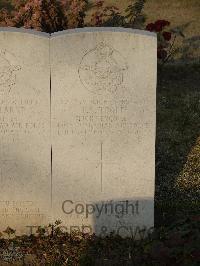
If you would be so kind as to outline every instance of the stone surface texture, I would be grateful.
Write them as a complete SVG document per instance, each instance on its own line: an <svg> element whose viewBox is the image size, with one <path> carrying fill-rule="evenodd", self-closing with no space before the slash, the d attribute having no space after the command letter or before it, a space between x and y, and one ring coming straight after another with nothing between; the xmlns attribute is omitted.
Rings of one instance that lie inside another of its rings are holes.
<svg viewBox="0 0 200 266"><path fill-rule="evenodd" d="M22 233L35 229L38 225L47 224L58 219L62 220L63 230L71 231L75 229L85 232L94 232L98 234L106 234L112 231L124 236L133 235L138 228L151 228L154 223L155 151L156 105L156 60L157 40L154 34L143 31L118 28L88 28L64 31L49 35L29 30L6 29L0 28L0 138L0 170L1 184L0 229L9 225Z"/></svg>

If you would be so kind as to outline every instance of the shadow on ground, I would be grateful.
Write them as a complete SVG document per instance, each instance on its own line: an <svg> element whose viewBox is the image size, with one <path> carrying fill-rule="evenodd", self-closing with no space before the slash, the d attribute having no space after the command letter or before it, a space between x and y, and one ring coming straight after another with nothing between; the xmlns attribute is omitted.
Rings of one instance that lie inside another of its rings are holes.
<svg viewBox="0 0 200 266"><path fill-rule="evenodd" d="M198 210L200 196L199 192L200 168L200 143L198 139L200 136L200 65L173 65L162 67L158 72L157 99L157 130L156 153L156 215L155 220L157 226L171 223L177 216L192 212Z"/></svg>

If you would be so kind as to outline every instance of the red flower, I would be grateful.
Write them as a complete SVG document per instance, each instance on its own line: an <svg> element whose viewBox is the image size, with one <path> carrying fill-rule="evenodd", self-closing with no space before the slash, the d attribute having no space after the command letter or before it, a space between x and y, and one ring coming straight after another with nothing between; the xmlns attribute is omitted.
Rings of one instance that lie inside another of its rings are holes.
<svg viewBox="0 0 200 266"><path fill-rule="evenodd" d="M170 41L171 40L171 36L172 36L171 32L163 32L163 36L166 41Z"/></svg>
<svg viewBox="0 0 200 266"><path fill-rule="evenodd" d="M194 261L200 261L200 252L198 250L194 250L192 253L192 257L196 260Z"/></svg>
<svg viewBox="0 0 200 266"><path fill-rule="evenodd" d="M102 15L96 15L95 20L96 18L96 25L101 25L102 23Z"/></svg>
<svg viewBox="0 0 200 266"><path fill-rule="evenodd" d="M155 30L155 24L154 23L150 23L146 26L146 30L151 31L151 32Z"/></svg>
<svg viewBox="0 0 200 266"><path fill-rule="evenodd" d="M157 20L155 23L155 31L158 32L162 31L165 26L169 26L170 24L171 23L165 20Z"/></svg>
<svg viewBox="0 0 200 266"><path fill-rule="evenodd" d="M167 56L167 51L163 49L159 50L157 52L157 57L160 59L164 60Z"/></svg>
<svg viewBox="0 0 200 266"><path fill-rule="evenodd" d="M195 215L197 216L192 216L191 219L193 221L200 221L200 215Z"/></svg>

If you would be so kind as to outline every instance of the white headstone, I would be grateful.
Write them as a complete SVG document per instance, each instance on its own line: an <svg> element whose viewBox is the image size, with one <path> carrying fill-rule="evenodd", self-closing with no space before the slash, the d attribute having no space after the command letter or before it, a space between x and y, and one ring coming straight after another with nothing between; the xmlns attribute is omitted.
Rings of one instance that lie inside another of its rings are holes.
<svg viewBox="0 0 200 266"><path fill-rule="evenodd" d="M138 229L151 228L154 223L155 140L156 116L156 52L157 40L154 34L143 31L118 28L84 28L86 29L70 30L52 34L30 34L31 31L15 32L0 31L0 47L1 51L0 68L6 64L11 72L0 71L1 83L0 87L1 97L0 122L1 146L1 197L0 216L4 217L0 225L18 228L20 233L39 225L60 219L64 230L71 231L75 229L80 231L105 235L112 231L123 236L135 234ZM5 54L10 56L7 61Z"/></svg>
<svg viewBox="0 0 200 266"><path fill-rule="evenodd" d="M49 112L50 108L49 85L50 66L49 55L49 35L31 34L32 31L21 31L13 29L5 29L0 28L0 183L0 231L4 230L8 226L17 230L17 233L23 233L30 229L25 226L34 225L39 225L45 223L49 220L48 216L50 213L50 196L49 192L51 188L50 178L50 155L49 151L50 143L50 116Z"/></svg>

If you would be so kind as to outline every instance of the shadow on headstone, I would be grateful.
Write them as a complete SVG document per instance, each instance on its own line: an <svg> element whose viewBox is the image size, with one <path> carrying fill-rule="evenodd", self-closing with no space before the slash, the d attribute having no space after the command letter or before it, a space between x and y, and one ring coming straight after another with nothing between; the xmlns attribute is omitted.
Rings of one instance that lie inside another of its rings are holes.
<svg viewBox="0 0 200 266"><path fill-rule="evenodd" d="M125 237L131 237L134 239L140 239L148 236L148 234L152 231L154 224L154 200L150 198L142 199L144 198L137 198L112 200L108 200L96 202L92 204L89 210L92 214L93 218L94 233L98 235L103 237L111 233Z"/></svg>

